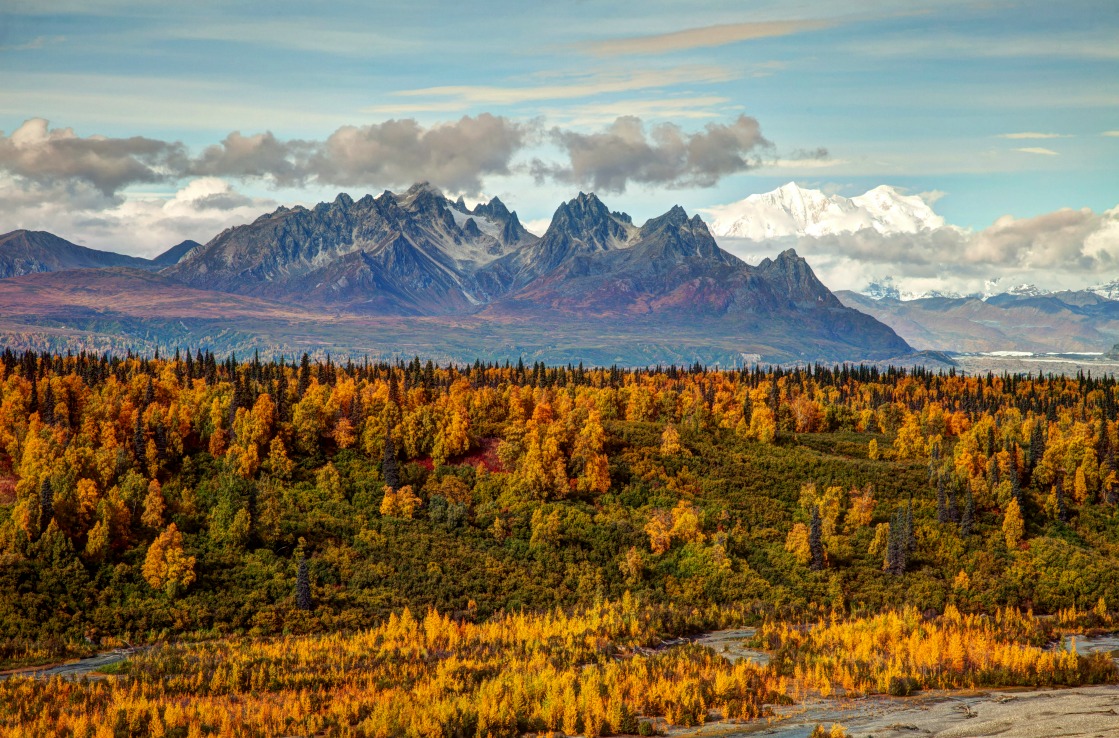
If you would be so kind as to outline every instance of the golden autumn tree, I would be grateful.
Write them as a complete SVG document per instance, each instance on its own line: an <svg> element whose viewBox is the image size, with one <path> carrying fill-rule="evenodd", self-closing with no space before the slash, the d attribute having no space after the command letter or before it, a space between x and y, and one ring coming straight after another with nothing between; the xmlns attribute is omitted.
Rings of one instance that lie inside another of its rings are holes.
<svg viewBox="0 0 1119 738"><path fill-rule="evenodd" d="M1009 549L1015 549L1021 541L1025 531L1024 523L1017 499L1011 499L1006 508L1002 528L1006 544Z"/></svg>
<svg viewBox="0 0 1119 738"><path fill-rule="evenodd" d="M165 502L160 483L153 478L148 485L148 492L144 499L141 520L142 524L150 528L158 529L162 526L164 518Z"/></svg>
<svg viewBox="0 0 1119 738"><path fill-rule="evenodd" d="M812 558L810 542L810 535L808 526L803 523L795 523L786 538L785 550L793 554L799 564L806 565Z"/></svg>
<svg viewBox="0 0 1119 738"><path fill-rule="evenodd" d="M152 588L163 592L172 598L189 586L195 579L194 567L196 559L192 556L187 556L183 547L183 537L173 522L150 546L142 568L143 576Z"/></svg>
<svg viewBox="0 0 1119 738"><path fill-rule="evenodd" d="M665 429L661 437L661 441L660 452L665 455L673 455L681 453L683 450L678 432L674 426L670 424Z"/></svg>

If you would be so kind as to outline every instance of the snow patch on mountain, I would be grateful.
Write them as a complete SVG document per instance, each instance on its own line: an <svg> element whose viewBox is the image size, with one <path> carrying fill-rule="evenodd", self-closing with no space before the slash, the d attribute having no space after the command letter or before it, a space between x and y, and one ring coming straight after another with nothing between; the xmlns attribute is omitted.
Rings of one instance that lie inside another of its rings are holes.
<svg viewBox="0 0 1119 738"><path fill-rule="evenodd" d="M771 192L752 195L737 202L708 209L708 213L712 216L711 231L717 237L743 238L758 241L774 238L804 236L816 237L853 232L869 228L881 234L912 233L945 227L945 221L919 196L905 195L893 187L882 185L854 198L826 194L819 190L803 188L791 182Z"/></svg>

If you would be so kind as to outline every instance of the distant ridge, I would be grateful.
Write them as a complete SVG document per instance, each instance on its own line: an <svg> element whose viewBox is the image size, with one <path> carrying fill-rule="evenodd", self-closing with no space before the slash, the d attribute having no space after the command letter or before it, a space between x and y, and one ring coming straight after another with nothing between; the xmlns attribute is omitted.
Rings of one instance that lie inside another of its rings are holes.
<svg viewBox="0 0 1119 738"><path fill-rule="evenodd" d="M0 278L7 278L29 274L77 269L116 267L148 268L152 265L148 260L82 247L45 231L16 230L0 236Z"/></svg>
<svg viewBox="0 0 1119 738"><path fill-rule="evenodd" d="M161 268L171 266L178 263L183 257L193 249L201 245L196 241L187 239L163 252L151 260L152 265Z"/></svg>

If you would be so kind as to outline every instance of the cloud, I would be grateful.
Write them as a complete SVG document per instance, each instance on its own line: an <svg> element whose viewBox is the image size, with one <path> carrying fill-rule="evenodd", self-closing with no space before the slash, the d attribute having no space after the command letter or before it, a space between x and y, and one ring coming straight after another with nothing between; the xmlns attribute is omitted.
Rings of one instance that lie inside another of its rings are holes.
<svg viewBox="0 0 1119 738"><path fill-rule="evenodd" d="M563 121L565 125L578 126L587 126L608 124L620 117L631 116L646 119L698 120L716 118L725 115L730 99L722 96L689 96L671 98L659 97L652 99L624 99L544 109L543 114L550 120Z"/></svg>
<svg viewBox="0 0 1119 738"><path fill-rule="evenodd" d="M1081 289L1119 268L1119 207L1100 214L1087 209L1064 209L1029 218L1004 216L985 229L973 231L947 226L914 234L880 234L870 229L836 235L783 239L781 243L719 238L720 245L741 257L752 260L786 246L793 246L810 262L825 284L834 289L859 289L886 276L893 276L904 293L917 294L929 291L964 294L982 292L990 281L1013 284L1029 282L1051 289Z"/></svg>
<svg viewBox="0 0 1119 738"><path fill-rule="evenodd" d="M740 75L735 71L715 65L685 65L667 69L649 69L637 71L598 71L591 73L561 76L563 81L549 83L550 76L539 75L529 84L518 86L463 85L429 87L393 92L394 98L430 98L422 103L387 103L365 108L364 112L391 114L434 111L457 110L477 105L501 106L553 100L564 100L649 89L659 89L682 83L693 84L711 84L734 80Z"/></svg>
<svg viewBox="0 0 1119 738"><path fill-rule="evenodd" d="M190 166L187 173L192 175L213 176L228 176L240 178L271 178L277 185L286 186L300 184L308 178L307 161L315 145L302 141L281 142L270 132L246 136L236 131L231 133L219 144L207 147Z"/></svg>
<svg viewBox="0 0 1119 738"><path fill-rule="evenodd" d="M1018 132L1014 133L1006 133L995 136L1001 138L1015 140L1023 140L1071 138L1072 136L1068 134L1049 133L1037 132Z"/></svg>
<svg viewBox="0 0 1119 738"><path fill-rule="evenodd" d="M1049 156L1059 156L1058 152L1052 150L1047 148L1039 147L1026 147L1022 148L1016 148L1015 151L1025 153Z"/></svg>
<svg viewBox="0 0 1119 738"><path fill-rule="evenodd" d="M39 185L62 181L85 182L108 196L131 184L160 182L181 171L187 159L183 145L143 137L111 138L100 136L78 137L71 128L49 129L48 120L35 118L26 121L9 136L0 133L0 169Z"/></svg>
<svg viewBox="0 0 1119 738"><path fill-rule="evenodd" d="M639 54L652 55L693 49L715 47L750 40L791 35L834 27L834 22L820 21L794 20L763 22L722 24L653 35L608 39L584 44L583 48L598 56L634 55Z"/></svg>
<svg viewBox="0 0 1119 738"><path fill-rule="evenodd" d="M1119 130L1112 130L1106 131L1101 133L1102 136L1109 137L1119 137Z"/></svg>
<svg viewBox="0 0 1119 738"><path fill-rule="evenodd" d="M670 122L656 125L647 130L641 119L628 116L619 118L602 132L586 133L555 129L550 132L551 139L565 154L569 162L559 166L538 161L533 162L532 171L538 182L549 179L568 184L587 186L599 191L622 192L631 183L672 187L712 186L725 176L757 167L762 163L761 153L771 149L772 144L762 136L758 120L744 115L731 124L707 124L702 131L690 134Z"/></svg>
<svg viewBox="0 0 1119 738"><path fill-rule="evenodd" d="M34 192L23 183L0 179L0 200L5 203L5 220L23 228L46 230L85 246L142 256L151 257L188 238L205 242L226 228L252 221L262 213L274 209L277 204L270 199L250 197L236 190L229 182L216 178L197 178L177 191L161 196L105 198L96 188L82 184L69 188L62 185L35 186Z"/></svg>
<svg viewBox="0 0 1119 738"><path fill-rule="evenodd" d="M363 127L345 126L334 132L309 160L308 167L318 181L346 186L365 185L375 182L402 184L425 180L457 192L475 193L481 190L484 176L509 174L512 158L522 149L531 133L533 126L486 113L425 129L413 120L393 120Z"/></svg>
<svg viewBox="0 0 1119 738"><path fill-rule="evenodd" d="M11 45L4 45L0 46L0 52L35 50L43 48L47 46L64 42L67 37L58 35L50 36L46 36L40 35L24 43Z"/></svg>
<svg viewBox="0 0 1119 738"><path fill-rule="evenodd" d="M86 184L110 199L131 185L146 183L175 183L190 177L228 177L244 180L261 179L277 187L311 184L386 188L426 180L456 192L477 192L486 176L508 174L513 158L524 148L536 124L515 122L503 117L485 113L425 128L410 118L363 126L341 126L323 141L281 140L269 132L247 135L235 131L192 158L183 144L140 137L112 138L101 136L78 137L70 128L50 129L48 121L40 118L28 120L9 136L0 135L0 172L13 176L29 193L53 184Z"/></svg>

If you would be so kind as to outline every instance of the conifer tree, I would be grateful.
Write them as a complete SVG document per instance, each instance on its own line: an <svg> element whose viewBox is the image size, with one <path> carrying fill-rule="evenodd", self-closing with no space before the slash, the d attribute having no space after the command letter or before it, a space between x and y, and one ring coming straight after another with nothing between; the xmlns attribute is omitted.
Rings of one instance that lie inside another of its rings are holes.
<svg viewBox="0 0 1119 738"><path fill-rule="evenodd" d="M39 504L40 512L39 531L45 531L54 517L53 498L54 500L53 488L49 479L45 477L41 484L39 492Z"/></svg>
<svg viewBox="0 0 1119 738"><path fill-rule="evenodd" d="M809 546L811 558L811 568L818 571L823 569L825 564L822 537L822 523L818 505L812 505L809 530Z"/></svg>
<svg viewBox="0 0 1119 738"><path fill-rule="evenodd" d="M394 490L400 486L399 471L395 448L392 438L391 433L386 433L382 466L382 475L386 486Z"/></svg>
<svg viewBox="0 0 1119 738"><path fill-rule="evenodd" d="M309 565L306 557L300 554L297 570L296 586L295 591L297 608L301 610L308 611L312 609L312 600L310 583L309 578Z"/></svg>
<svg viewBox="0 0 1119 738"><path fill-rule="evenodd" d="M962 537L966 537L970 536L974 526L975 508L974 496L968 489L964 502L964 506L960 520L960 533Z"/></svg>

